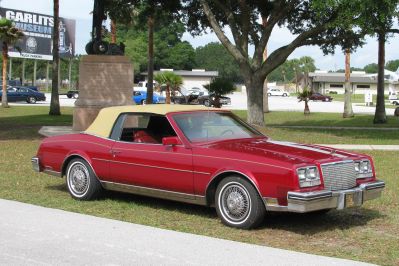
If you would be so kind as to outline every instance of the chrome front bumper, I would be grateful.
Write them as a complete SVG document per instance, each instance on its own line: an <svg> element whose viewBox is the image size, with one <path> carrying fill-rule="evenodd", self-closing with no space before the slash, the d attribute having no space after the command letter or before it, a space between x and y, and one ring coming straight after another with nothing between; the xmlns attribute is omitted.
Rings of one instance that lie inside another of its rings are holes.
<svg viewBox="0 0 399 266"><path fill-rule="evenodd" d="M37 157L32 157L31 161L32 165L34 171L39 172L40 172L39 158Z"/></svg>
<svg viewBox="0 0 399 266"><path fill-rule="evenodd" d="M345 208L361 206L365 201L374 199L379 197L386 184L382 181L377 181L375 182L362 184L358 187L352 189L335 191L327 191L305 192L288 192L287 198L288 202L287 210L285 211L302 213L325 209L336 209L340 210Z"/></svg>

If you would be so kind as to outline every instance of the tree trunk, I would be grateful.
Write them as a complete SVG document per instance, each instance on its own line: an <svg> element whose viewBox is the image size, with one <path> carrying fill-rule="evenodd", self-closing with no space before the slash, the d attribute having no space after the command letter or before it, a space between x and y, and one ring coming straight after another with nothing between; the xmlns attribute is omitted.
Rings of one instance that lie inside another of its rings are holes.
<svg viewBox="0 0 399 266"><path fill-rule="evenodd" d="M347 118L354 117L354 115L352 107L351 96L352 94L351 90L350 77L350 50L346 48L345 55L345 92L344 109L343 118Z"/></svg>
<svg viewBox="0 0 399 266"><path fill-rule="evenodd" d="M53 0L54 7L54 11L53 17L54 15L53 42L53 49L52 53L53 57L52 68L52 81L51 98L49 115L60 115L59 90L58 92L59 80L59 51L59 0Z"/></svg>
<svg viewBox="0 0 399 266"><path fill-rule="evenodd" d="M152 104L153 102L153 81L154 61L154 42L153 38L154 28L154 20L153 16L149 16L148 19L148 71L147 93L146 103L148 104Z"/></svg>
<svg viewBox="0 0 399 266"><path fill-rule="evenodd" d="M7 94L7 69L8 51L8 46L6 42L3 42L2 53L3 58L2 71L2 106L3 108L7 108L9 107L8 103Z"/></svg>
<svg viewBox="0 0 399 266"><path fill-rule="evenodd" d="M378 52L378 70L377 93L377 98L375 114L374 120L374 124L379 124L386 123L387 121L385 106L384 91L384 78L385 56L385 33L379 33L378 36L378 45L379 43Z"/></svg>
<svg viewBox="0 0 399 266"><path fill-rule="evenodd" d="M310 109L308 104L308 100L303 101L305 102L305 106L304 113L305 115L309 115L310 113Z"/></svg>
<svg viewBox="0 0 399 266"><path fill-rule="evenodd" d="M170 90L170 85L168 84L166 84L166 97L165 102L166 104L170 104L171 103Z"/></svg>
<svg viewBox="0 0 399 266"><path fill-rule="evenodd" d="M266 77L263 83L263 111L264 113L268 113L270 112L269 108L268 99L268 94L267 81L267 77ZM267 44L263 52L263 61L266 61L267 59ZM262 18L262 23L265 28L267 25L267 19L263 17Z"/></svg>
<svg viewBox="0 0 399 266"><path fill-rule="evenodd" d="M263 109L263 83L264 79L256 75L246 76L253 79L246 78L245 83L247 90L247 107L248 111L247 118L248 123L259 126L265 126L264 116Z"/></svg>
<svg viewBox="0 0 399 266"><path fill-rule="evenodd" d="M116 24L115 20L111 20L111 42L112 44L116 44L117 40L116 35Z"/></svg>

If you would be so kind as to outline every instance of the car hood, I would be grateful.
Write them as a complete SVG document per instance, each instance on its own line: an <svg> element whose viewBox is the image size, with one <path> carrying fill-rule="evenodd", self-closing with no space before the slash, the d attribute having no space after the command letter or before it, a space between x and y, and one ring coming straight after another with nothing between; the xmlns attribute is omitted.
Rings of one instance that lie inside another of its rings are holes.
<svg viewBox="0 0 399 266"><path fill-rule="evenodd" d="M347 159L354 156L354 154L322 146L301 144L290 142L276 141L264 138L265 139L251 139L227 141L218 142L206 145L209 148L220 150L234 152L232 153L238 152L244 156L255 156L263 158L268 158L281 161L290 162L294 164L309 163L313 163L316 161L322 162L331 161L339 161Z"/></svg>

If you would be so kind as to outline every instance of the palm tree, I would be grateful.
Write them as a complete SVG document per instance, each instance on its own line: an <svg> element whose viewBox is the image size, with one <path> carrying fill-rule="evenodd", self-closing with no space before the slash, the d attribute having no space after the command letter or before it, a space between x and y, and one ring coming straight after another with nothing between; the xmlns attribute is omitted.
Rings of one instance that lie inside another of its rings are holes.
<svg viewBox="0 0 399 266"><path fill-rule="evenodd" d="M50 107L49 115L60 115L60 107L58 90L59 78L58 74L59 64L59 0L54 0L53 3L54 26L52 39L53 43L53 49L52 53L53 57L52 68L52 89Z"/></svg>
<svg viewBox="0 0 399 266"><path fill-rule="evenodd" d="M351 94L352 94L350 86L350 49L346 49L345 52L345 94L344 109L343 118L347 118L354 117L353 108L352 110Z"/></svg>
<svg viewBox="0 0 399 266"><path fill-rule="evenodd" d="M154 76L154 80L158 82L161 85L166 85L166 98L165 102L166 104L170 104L171 103L170 90L172 87L172 90L177 90L178 88L182 83L182 77L173 73L174 72L167 71L166 72L162 72L157 74Z"/></svg>
<svg viewBox="0 0 399 266"><path fill-rule="evenodd" d="M298 95L299 102L304 101L305 103L304 113L305 115L309 115L310 113L309 104L308 106L309 98L312 93L307 87L305 87L302 92Z"/></svg>
<svg viewBox="0 0 399 266"><path fill-rule="evenodd" d="M2 53L3 63L2 68L3 66L2 77L2 107L9 107L7 99L7 72L8 54L8 50L10 45L15 45L24 35L22 31L15 27L12 21L5 18L1 18L0 21L0 39L2 43Z"/></svg>

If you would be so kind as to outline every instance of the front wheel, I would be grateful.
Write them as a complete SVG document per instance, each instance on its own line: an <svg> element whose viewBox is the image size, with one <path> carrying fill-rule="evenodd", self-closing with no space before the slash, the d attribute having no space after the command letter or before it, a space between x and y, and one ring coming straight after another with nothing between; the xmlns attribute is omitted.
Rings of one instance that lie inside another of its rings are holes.
<svg viewBox="0 0 399 266"><path fill-rule="evenodd" d="M269 96L271 96L271 93L266 94Z"/></svg>
<svg viewBox="0 0 399 266"><path fill-rule="evenodd" d="M85 160L78 158L79 159L74 159L67 165L66 180L68 190L72 197L79 200L90 200L98 197L102 190L101 185L90 166Z"/></svg>
<svg viewBox="0 0 399 266"><path fill-rule="evenodd" d="M146 105L146 100L144 99L142 100L141 101L141 105Z"/></svg>
<svg viewBox="0 0 399 266"><path fill-rule="evenodd" d="M36 103L36 98L32 96L31 96L27 98L27 102L32 104Z"/></svg>
<svg viewBox="0 0 399 266"><path fill-rule="evenodd" d="M209 107L211 106L210 101L208 99L204 101L204 106Z"/></svg>
<svg viewBox="0 0 399 266"><path fill-rule="evenodd" d="M231 176L222 180L217 187L215 198L217 215L218 214L224 224L233 227L244 229L249 229L257 227L263 220L266 212L263 202L257 191L250 182L239 176Z"/></svg>
<svg viewBox="0 0 399 266"><path fill-rule="evenodd" d="M80 96L79 95L78 93L74 93L72 97L75 99L76 99Z"/></svg>

